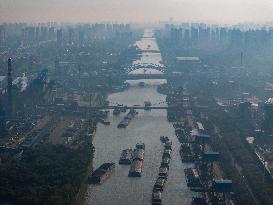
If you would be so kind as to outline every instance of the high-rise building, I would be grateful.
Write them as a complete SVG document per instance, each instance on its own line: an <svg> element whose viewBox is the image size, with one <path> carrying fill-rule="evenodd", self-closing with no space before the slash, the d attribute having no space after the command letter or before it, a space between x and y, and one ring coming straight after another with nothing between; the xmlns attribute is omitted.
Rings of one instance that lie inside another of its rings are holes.
<svg viewBox="0 0 273 205"><path fill-rule="evenodd" d="M273 125L273 98L269 98L264 104L264 115L263 128L266 132L271 133L273 133L273 128L272 123Z"/></svg>
<svg viewBox="0 0 273 205"><path fill-rule="evenodd" d="M10 117L11 118L13 113L11 112L13 112L13 108L12 93L12 66L11 64L12 62L10 57L8 60L8 82L7 95L8 99L7 108L7 113L8 117Z"/></svg>
<svg viewBox="0 0 273 205"><path fill-rule="evenodd" d="M3 105L2 94L0 94L0 131L1 135L6 132L5 125L5 119L6 121L4 109Z"/></svg>
<svg viewBox="0 0 273 205"><path fill-rule="evenodd" d="M5 25L0 25L0 46L4 45L6 40L6 30Z"/></svg>
<svg viewBox="0 0 273 205"><path fill-rule="evenodd" d="M81 28L79 31L79 44L82 45L84 44L84 32Z"/></svg>
<svg viewBox="0 0 273 205"><path fill-rule="evenodd" d="M63 42L63 38L62 29L58 29L57 32L57 44L58 46L62 46Z"/></svg>
<svg viewBox="0 0 273 205"><path fill-rule="evenodd" d="M54 29L55 31L54 27L50 27L48 31L48 38L51 40L55 38L54 33Z"/></svg>
<svg viewBox="0 0 273 205"><path fill-rule="evenodd" d="M71 46L74 42L74 31L71 27L68 31L68 41L70 42L68 42Z"/></svg>

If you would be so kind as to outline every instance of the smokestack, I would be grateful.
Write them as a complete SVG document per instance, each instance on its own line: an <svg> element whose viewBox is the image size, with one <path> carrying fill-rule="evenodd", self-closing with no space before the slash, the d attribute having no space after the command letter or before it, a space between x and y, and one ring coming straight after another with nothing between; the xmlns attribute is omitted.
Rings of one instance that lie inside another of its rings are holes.
<svg viewBox="0 0 273 205"><path fill-rule="evenodd" d="M12 109L13 105L12 98L12 70L11 61L12 61L10 57L8 60L8 87L7 91L8 99L8 113L7 113L10 118L12 115Z"/></svg>

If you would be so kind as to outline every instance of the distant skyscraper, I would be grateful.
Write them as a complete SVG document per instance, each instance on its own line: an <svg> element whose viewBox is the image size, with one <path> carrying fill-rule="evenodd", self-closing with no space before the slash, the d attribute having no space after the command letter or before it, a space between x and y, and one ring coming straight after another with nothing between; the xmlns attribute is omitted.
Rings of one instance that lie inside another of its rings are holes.
<svg viewBox="0 0 273 205"><path fill-rule="evenodd" d="M6 30L5 25L0 25L0 46L5 44L6 38Z"/></svg>
<svg viewBox="0 0 273 205"><path fill-rule="evenodd" d="M70 45L72 45L74 42L74 31L71 27L68 31L68 40Z"/></svg>
<svg viewBox="0 0 273 205"><path fill-rule="evenodd" d="M63 38L62 29L58 29L57 32L57 45L60 46L61 46L63 42Z"/></svg>
<svg viewBox="0 0 273 205"><path fill-rule="evenodd" d="M60 68L59 60L56 56L55 63L55 78L58 80L60 80L61 71Z"/></svg>
<svg viewBox="0 0 273 205"><path fill-rule="evenodd" d="M28 69L29 73L32 73L33 71L33 56L32 54L29 58L29 62Z"/></svg>
<svg viewBox="0 0 273 205"><path fill-rule="evenodd" d="M191 42L192 46L197 46L198 40L198 29L194 27L191 27Z"/></svg>
<svg viewBox="0 0 273 205"><path fill-rule="evenodd" d="M272 127L273 121L273 99L271 98L267 100L264 105L264 116L263 127L265 131L269 133L273 133L273 125Z"/></svg>
<svg viewBox="0 0 273 205"><path fill-rule="evenodd" d="M82 45L84 44L84 32L81 28L79 31L79 44Z"/></svg>
<svg viewBox="0 0 273 205"><path fill-rule="evenodd" d="M40 27L36 27L35 30L35 39L38 40L39 40L40 36Z"/></svg>
<svg viewBox="0 0 273 205"><path fill-rule="evenodd" d="M48 33L48 38L51 40L55 38L54 33L54 27L50 27Z"/></svg>
<svg viewBox="0 0 273 205"><path fill-rule="evenodd" d="M12 93L12 66L11 64L12 62L10 57L8 60L8 83L7 94L8 100L7 111L8 117L12 117L13 108Z"/></svg>

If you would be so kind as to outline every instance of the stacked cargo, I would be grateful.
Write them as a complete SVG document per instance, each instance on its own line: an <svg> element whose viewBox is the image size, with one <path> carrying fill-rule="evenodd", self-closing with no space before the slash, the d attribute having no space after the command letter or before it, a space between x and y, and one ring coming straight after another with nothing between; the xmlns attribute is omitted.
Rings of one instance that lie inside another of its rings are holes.
<svg viewBox="0 0 273 205"><path fill-rule="evenodd" d="M135 117L135 115L139 114L135 111L137 110L131 109L129 112L124 118L118 125L117 127L120 128L125 128L129 125L130 121Z"/></svg>
<svg viewBox="0 0 273 205"><path fill-rule="evenodd" d="M132 157L133 155L133 160L130 168L128 176L131 177L141 177L142 172L143 164L145 149L145 144L143 143L138 143L137 145L136 143L136 148L133 152Z"/></svg>
<svg viewBox="0 0 273 205"><path fill-rule="evenodd" d="M119 162L119 164L127 164L125 165L130 164L132 163L132 158L133 160L132 155L132 149L126 149L122 151L121 156Z"/></svg>
<svg viewBox="0 0 273 205"><path fill-rule="evenodd" d="M184 162L194 162L195 158L194 153L192 151L191 147L189 143L182 143L180 149L180 155L183 163Z"/></svg>
<svg viewBox="0 0 273 205"><path fill-rule="evenodd" d="M157 178L153 188L152 199L152 204L155 205L161 205L162 203L162 193L164 189L164 187L167 181L168 174L172 151L172 143L173 142L169 141L169 138L164 136L160 136L160 139L163 144L164 142L164 150L163 152L161 164L159 169L158 178Z"/></svg>

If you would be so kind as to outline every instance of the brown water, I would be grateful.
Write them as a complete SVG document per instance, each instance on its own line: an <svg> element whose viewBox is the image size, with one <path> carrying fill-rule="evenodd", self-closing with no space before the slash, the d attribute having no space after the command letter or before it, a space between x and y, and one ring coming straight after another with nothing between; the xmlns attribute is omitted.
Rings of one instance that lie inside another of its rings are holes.
<svg viewBox="0 0 273 205"><path fill-rule="evenodd" d="M184 168L189 165L182 164L179 154L179 143L175 135L173 125L167 121L166 110L154 110L150 111L138 110L139 114L134 118L126 129L118 129L117 125L123 118L125 114L123 113L119 116L109 115L108 119L111 123L110 127L99 124L96 135L93 142L95 147L94 168L98 167L105 162L115 162L116 166L115 170L109 179L103 185L89 185L86 196L86 205L138 205L151 204L151 198L153 186L157 177L162 155L163 146L160 140L160 135L169 136L174 145L174 149L170 166L168 180L163 193L163 204L170 205L182 204L189 205L193 195L191 191L187 188L184 175ZM145 84L144 88L137 85L139 81L130 81L131 86L128 90L110 95L107 99L113 103L119 103L127 105L143 105L143 101L150 101L160 106L165 105L166 96L158 93L155 88L166 80L142 80ZM146 146L143 171L141 178L128 178L129 165L119 165L118 162L122 149L133 148L137 142L144 142ZM155 39L148 41L153 48L158 48ZM156 56L151 62L160 64L161 57ZM144 54L145 63L149 62L149 57L152 58L155 56ZM149 36L150 31L146 31L144 35ZM145 48L144 42L137 42L140 44ZM143 72L141 68L138 72ZM147 39L142 40L147 41Z"/></svg>

